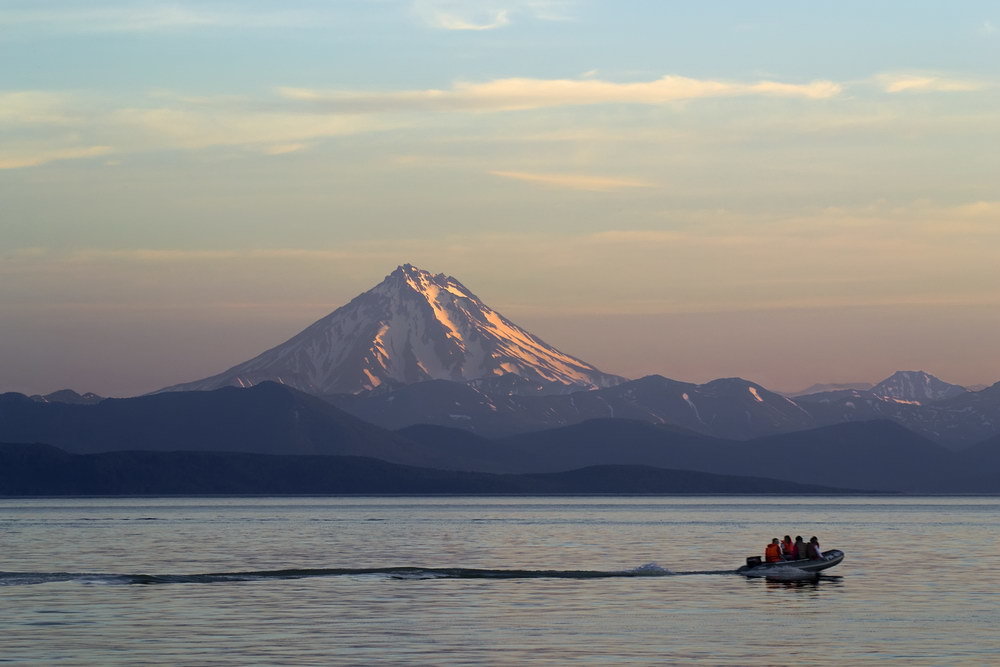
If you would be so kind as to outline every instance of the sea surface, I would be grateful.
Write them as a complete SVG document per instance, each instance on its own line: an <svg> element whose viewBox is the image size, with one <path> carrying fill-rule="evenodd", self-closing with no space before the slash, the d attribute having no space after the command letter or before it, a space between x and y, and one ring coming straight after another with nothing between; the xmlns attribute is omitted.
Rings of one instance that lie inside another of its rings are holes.
<svg viewBox="0 0 1000 667"><path fill-rule="evenodd" d="M313 497L0 499L0 662L46 665L135 665L420 664L424 665L825 664L1000 665L1000 497L615 497ZM732 572L771 539L785 535L818 536L823 547L844 549L846 561L819 578L786 571L780 579L750 578Z"/></svg>

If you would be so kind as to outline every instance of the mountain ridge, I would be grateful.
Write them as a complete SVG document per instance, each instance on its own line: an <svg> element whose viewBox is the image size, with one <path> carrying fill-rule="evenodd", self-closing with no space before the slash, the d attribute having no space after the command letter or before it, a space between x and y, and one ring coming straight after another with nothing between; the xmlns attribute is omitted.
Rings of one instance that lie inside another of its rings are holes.
<svg viewBox="0 0 1000 667"><path fill-rule="evenodd" d="M499 436L572 424L589 419L609 417L637 419L654 423L668 423L704 434L737 439L746 439L783 430L793 430L814 426L813 420L797 403L756 383L738 378L721 378L700 385L652 375L608 387L557 395L524 395L488 392L479 387L439 380L406 386L386 393L366 395L338 395L325 397L334 404L362 419L392 429L423 423L462 427L487 436Z"/></svg>
<svg viewBox="0 0 1000 667"><path fill-rule="evenodd" d="M487 437L500 437L568 425L598 418L629 418L656 424L668 423L704 435L742 440L846 422L889 419L948 447L960 449L1000 432L1000 383L977 392L961 391L947 398L930 401L879 395L870 390L838 390L789 398L742 378L722 378L699 384L650 375L610 387L554 395L505 392L474 383L458 383L441 380L414 384L376 393L326 396L327 400L362 419L393 430L420 423L463 428ZM957 387L930 377L944 387Z"/></svg>

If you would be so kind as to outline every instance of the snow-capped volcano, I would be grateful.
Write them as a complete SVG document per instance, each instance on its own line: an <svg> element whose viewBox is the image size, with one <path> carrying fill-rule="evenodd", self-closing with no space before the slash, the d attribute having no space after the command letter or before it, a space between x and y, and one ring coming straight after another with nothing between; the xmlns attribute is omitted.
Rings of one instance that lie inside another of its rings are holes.
<svg viewBox="0 0 1000 667"><path fill-rule="evenodd" d="M315 323L287 341L220 374L205 379L168 387L161 391L209 390L225 386L251 386L270 379L313 394L358 393L386 385L392 386L434 379L466 381L511 373L535 382L559 384L580 389L613 386L623 378L603 373L591 365L557 350L488 307L456 279L442 274L435 275L406 263L387 276L381 283Z"/></svg>

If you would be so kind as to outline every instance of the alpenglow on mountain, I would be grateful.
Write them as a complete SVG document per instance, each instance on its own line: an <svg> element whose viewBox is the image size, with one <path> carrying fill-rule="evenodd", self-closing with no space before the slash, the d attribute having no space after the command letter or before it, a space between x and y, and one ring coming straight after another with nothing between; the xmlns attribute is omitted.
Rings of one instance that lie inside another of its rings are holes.
<svg viewBox="0 0 1000 667"><path fill-rule="evenodd" d="M285 342L222 373L200 380L168 387L160 391L187 391L210 390L227 386L251 386L270 379L316 395L358 393L384 386L395 386L435 379L466 381L512 374L535 383L554 384L570 389L590 389L618 384L622 378L604 373L587 363L557 350L488 307L459 281L443 274L435 275L406 263L387 276L380 284L360 295Z"/></svg>

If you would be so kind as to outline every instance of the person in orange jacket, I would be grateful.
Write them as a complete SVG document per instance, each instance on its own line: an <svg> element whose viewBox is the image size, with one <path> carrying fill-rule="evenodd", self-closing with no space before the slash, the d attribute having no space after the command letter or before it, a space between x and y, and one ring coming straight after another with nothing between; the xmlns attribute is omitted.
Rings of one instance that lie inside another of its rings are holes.
<svg viewBox="0 0 1000 667"><path fill-rule="evenodd" d="M782 561L781 549L778 538L773 538L770 544L766 545L765 550L765 562L778 562Z"/></svg>
<svg viewBox="0 0 1000 667"><path fill-rule="evenodd" d="M781 543L782 553L783 558L787 560L795 560L797 557L794 547L794 543L790 536L786 535Z"/></svg>

